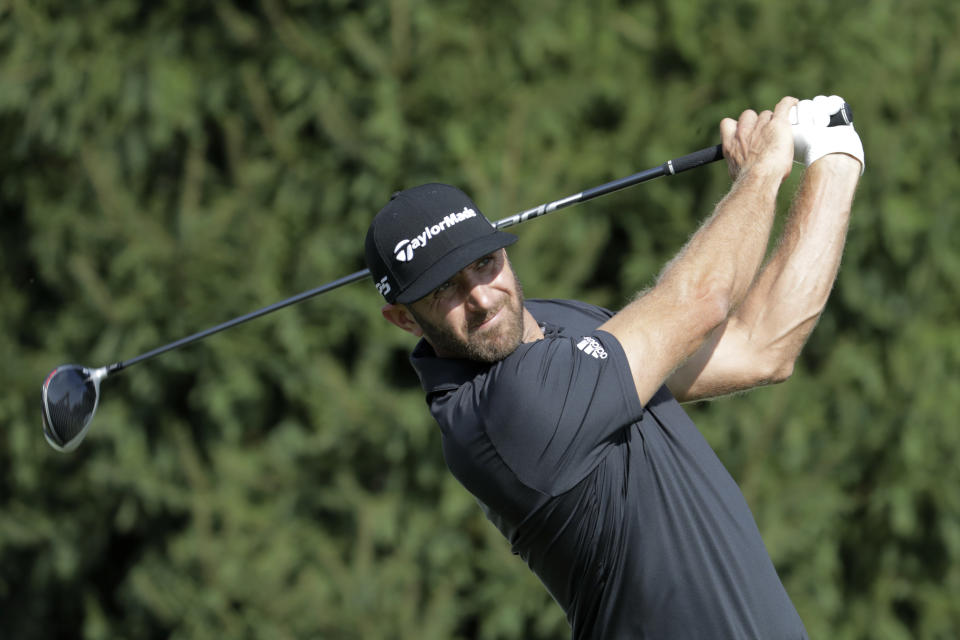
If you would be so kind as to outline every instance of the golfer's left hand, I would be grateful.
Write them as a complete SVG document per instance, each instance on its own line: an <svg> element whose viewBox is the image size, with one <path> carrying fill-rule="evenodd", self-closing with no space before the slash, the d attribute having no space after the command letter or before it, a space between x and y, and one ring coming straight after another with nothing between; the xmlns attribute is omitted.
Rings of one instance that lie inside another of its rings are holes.
<svg viewBox="0 0 960 640"><path fill-rule="evenodd" d="M794 137L794 160L808 167L814 162L826 155L836 153L846 154L856 159L860 164L862 176L865 167L864 152L860 138L852 124L829 127L830 117L844 106L844 98L835 95L829 96L820 95L811 100L801 100L790 113Z"/></svg>

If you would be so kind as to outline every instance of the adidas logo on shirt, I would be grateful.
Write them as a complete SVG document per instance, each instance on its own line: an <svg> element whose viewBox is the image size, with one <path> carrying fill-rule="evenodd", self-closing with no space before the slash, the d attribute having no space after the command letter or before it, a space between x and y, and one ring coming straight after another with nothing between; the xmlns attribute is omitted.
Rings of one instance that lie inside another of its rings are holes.
<svg viewBox="0 0 960 640"><path fill-rule="evenodd" d="M608 354L599 341L591 337L585 337L577 344L577 348L586 354L598 359L606 359Z"/></svg>

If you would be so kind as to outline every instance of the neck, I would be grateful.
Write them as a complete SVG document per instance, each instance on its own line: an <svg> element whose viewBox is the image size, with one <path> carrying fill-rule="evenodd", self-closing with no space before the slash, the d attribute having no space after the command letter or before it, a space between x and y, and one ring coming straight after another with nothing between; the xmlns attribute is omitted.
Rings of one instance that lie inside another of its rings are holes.
<svg viewBox="0 0 960 640"><path fill-rule="evenodd" d="M544 335L537 321L524 305L523 314L524 326L522 342L525 343L533 342L544 338Z"/></svg>

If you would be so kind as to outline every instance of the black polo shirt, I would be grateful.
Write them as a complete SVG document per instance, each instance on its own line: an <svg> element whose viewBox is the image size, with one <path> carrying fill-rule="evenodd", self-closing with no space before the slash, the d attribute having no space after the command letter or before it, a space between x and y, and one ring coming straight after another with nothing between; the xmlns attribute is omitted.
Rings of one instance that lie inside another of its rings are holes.
<svg viewBox="0 0 960 640"><path fill-rule="evenodd" d="M612 313L577 301L528 301L526 307L544 328L545 339L523 344L501 362L489 365L463 360L438 358L423 340L410 357L425 389L430 410L441 427L444 457L451 472L478 500L484 510L565 611L575 639L807 638L804 627L777 575L740 489L677 402L663 386L645 407L639 401L623 348L611 334L596 330Z"/></svg>

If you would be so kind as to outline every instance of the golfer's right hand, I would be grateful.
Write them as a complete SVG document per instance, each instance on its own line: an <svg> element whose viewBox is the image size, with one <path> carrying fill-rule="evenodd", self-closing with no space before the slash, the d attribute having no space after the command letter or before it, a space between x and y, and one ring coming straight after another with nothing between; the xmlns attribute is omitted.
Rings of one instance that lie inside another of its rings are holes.
<svg viewBox="0 0 960 640"><path fill-rule="evenodd" d="M727 162L731 178L735 179L744 172L758 170L771 173L783 180L790 175L794 156L793 135L789 115L791 107L798 103L796 98L787 96L780 100L773 111L765 110L758 114L752 110L745 110L736 121L728 117L721 121L720 128L723 144L723 152Z"/></svg>

